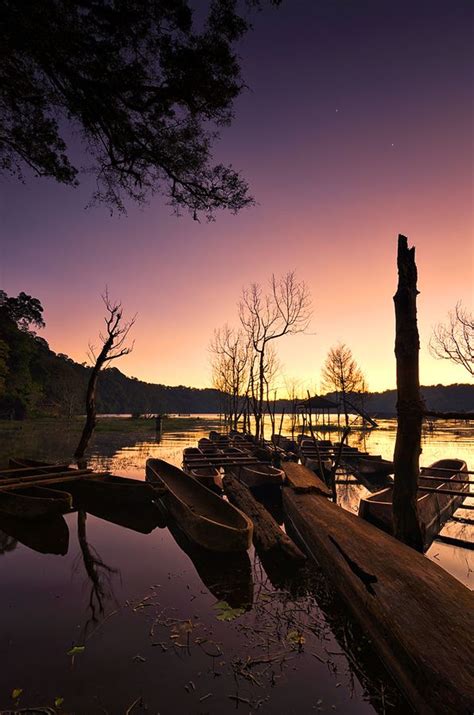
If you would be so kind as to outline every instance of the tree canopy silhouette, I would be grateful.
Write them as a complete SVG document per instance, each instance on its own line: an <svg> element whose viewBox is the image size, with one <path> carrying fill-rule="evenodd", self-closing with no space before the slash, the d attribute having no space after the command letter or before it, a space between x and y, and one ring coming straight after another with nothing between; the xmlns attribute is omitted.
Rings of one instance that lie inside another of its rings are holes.
<svg viewBox="0 0 474 715"><path fill-rule="evenodd" d="M81 170L71 153L71 137L80 135L92 165L83 168L96 176L96 188L92 199L123 211L126 198L142 202L153 193L164 194L176 211L188 208L196 219L201 212L211 219L216 209L225 208L235 212L253 202L246 183L232 167L213 163L211 151L217 128L232 121L232 103L244 86L234 45L250 27L234 0L210 0L206 17L194 11L189 0L28 0L1 0L0 11L2 34L0 72L0 170L21 177L25 164L39 176L52 177L61 183L77 186ZM258 5L260 0L249 0L246 5Z"/></svg>

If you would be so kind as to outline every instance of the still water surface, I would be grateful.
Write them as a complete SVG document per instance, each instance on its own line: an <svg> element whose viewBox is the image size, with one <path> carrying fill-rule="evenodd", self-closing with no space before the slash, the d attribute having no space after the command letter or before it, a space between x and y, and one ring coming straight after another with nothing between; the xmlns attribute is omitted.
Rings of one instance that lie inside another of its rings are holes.
<svg viewBox="0 0 474 715"><path fill-rule="evenodd" d="M75 513L66 516L67 531L56 523L31 535L8 523L0 523L0 642L3 664L0 675L0 708L55 707L51 712L84 713L193 713L266 713L273 714L327 712L352 713L406 713L411 711L373 653L367 640L344 614L344 610L315 566L286 580L270 565L263 565L255 553L236 559L212 558L188 542L172 522L167 528L162 516L124 527L96 515ZM153 455L180 465L183 447L192 445L218 425L217 419L207 417L192 423L186 420L157 440L151 424L135 434L131 429L97 433L91 452L93 467L112 469L117 474L144 479L144 461ZM0 432L0 454L4 459L14 454L54 460L69 455L77 437L67 427L51 424ZM422 464L447 456L461 457L474 466L474 430L443 425L424 439ZM470 551L435 543L428 554L471 588L473 575ZM350 437L352 442L390 458L393 452L394 423L386 420L378 431ZM338 496L347 508L356 510L358 497L353 487L342 487ZM457 524L446 527L469 539L468 526ZM23 690L15 702L12 698L13 689Z"/></svg>

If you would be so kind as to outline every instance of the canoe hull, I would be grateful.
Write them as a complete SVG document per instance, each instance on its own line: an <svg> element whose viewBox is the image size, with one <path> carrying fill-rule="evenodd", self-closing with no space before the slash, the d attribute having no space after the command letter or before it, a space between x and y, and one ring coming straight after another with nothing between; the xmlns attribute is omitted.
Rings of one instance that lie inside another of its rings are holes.
<svg viewBox="0 0 474 715"><path fill-rule="evenodd" d="M61 515L71 510L72 506L72 496L67 492L58 491L44 487L25 487L13 490L3 491L0 490L0 514L10 517L25 519L38 519Z"/></svg>
<svg viewBox="0 0 474 715"><path fill-rule="evenodd" d="M248 487L252 489L258 489L268 487L281 487L284 481L284 472L277 468L267 465L257 466L246 466L229 468L231 472Z"/></svg>
<svg viewBox="0 0 474 715"><path fill-rule="evenodd" d="M248 517L181 470L158 459L148 459L146 465L147 483L163 486L167 489L160 495L171 514L188 537L205 548L214 551L222 552L245 551L252 545L253 526Z"/></svg>
<svg viewBox="0 0 474 715"><path fill-rule="evenodd" d="M465 497L469 491L467 464L461 460L439 460L426 469L423 474L428 477L430 469L452 468L452 472L445 482L438 483L425 480L425 485L432 487L437 485L440 489L447 488L455 491L459 490L459 496L455 495L438 494L434 492L426 493L419 493L417 504L418 515L424 535L424 546L426 550L440 531L443 525L462 504ZM393 535L392 505L393 487L389 487L360 500L359 511L359 516L377 526L388 533ZM451 478L463 479L466 483L450 483ZM420 476L420 486L423 486L423 476ZM441 473L433 470L433 476Z"/></svg>

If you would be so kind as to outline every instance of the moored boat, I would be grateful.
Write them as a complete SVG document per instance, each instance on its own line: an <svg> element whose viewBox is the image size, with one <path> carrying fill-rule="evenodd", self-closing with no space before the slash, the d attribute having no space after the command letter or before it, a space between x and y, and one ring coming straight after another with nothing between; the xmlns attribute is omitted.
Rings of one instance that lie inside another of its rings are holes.
<svg viewBox="0 0 474 715"><path fill-rule="evenodd" d="M28 519L45 518L63 514L71 510L72 506L72 498L70 493L65 492L45 487L34 486L26 487L27 486L10 489L8 487L0 488L0 514L15 518Z"/></svg>
<svg viewBox="0 0 474 715"><path fill-rule="evenodd" d="M249 518L239 510L178 468L160 459L148 459L146 463L146 477L149 484L164 487L163 498L168 509L188 536L202 546L213 551L246 551L252 543L253 525Z"/></svg>
<svg viewBox="0 0 474 715"><path fill-rule="evenodd" d="M241 481L250 488L273 487L281 487L285 478L283 470L268 464L258 464L256 465L230 467L229 470Z"/></svg>
<svg viewBox="0 0 474 715"><path fill-rule="evenodd" d="M98 476L92 472L72 482L67 480L64 484L60 482L53 485L53 489L63 493L67 492L73 495L75 501L92 500L103 501L109 504L116 504L124 506L150 503L153 495L151 488L145 481L107 474ZM73 475L76 470L71 468L65 469L63 465L48 464L40 461L21 459L10 460L10 464L21 470L23 475L36 475L40 476L46 473L69 472ZM25 467L29 468L25 473Z"/></svg>
<svg viewBox="0 0 474 715"><path fill-rule="evenodd" d="M469 491L467 468L466 462L459 459L444 459L435 462L428 467L422 470L419 480L419 487L440 490L459 491L459 495L439 493L435 491L425 492L419 490L417 498L417 507L420 524L423 532L425 549L427 549L439 532L445 522L463 502ZM359 516L389 533L393 533L392 509L393 487L391 486L360 500ZM429 477L445 477L445 481L432 481Z"/></svg>

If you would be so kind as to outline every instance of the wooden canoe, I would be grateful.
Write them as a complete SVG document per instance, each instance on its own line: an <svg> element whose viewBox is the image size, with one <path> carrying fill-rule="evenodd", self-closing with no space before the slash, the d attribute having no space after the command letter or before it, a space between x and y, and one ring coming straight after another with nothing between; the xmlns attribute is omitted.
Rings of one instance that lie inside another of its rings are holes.
<svg viewBox="0 0 474 715"><path fill-rule="evenodd" d="M183 450L183 470L205 486L210 489L218 493L222 493L222 481L219 469L210 465L201 467L193 468L191 460L189 464L186 459L189 457L199 458L204 462L206 458L206 453L198 448L190 447Z"/></svg>
<svg viewBox="0 0 474 715"><path fill-rule="evenodd" d="M267 464L260 464L262 465L248 466L229 467L229 471L233 473L241 481L249 488L276 487L281 487L285 479L284 472L280 469Z"/></svg>
<svg viewBox="0 0 474 715"><path fill-rule="evenodd" d="M186 472L200 483L209 489L218 493L222 493L222 478L219 469L212 467L201 467L197 468L189 468Z"/></svg>
<svg viewBox="0 0 474 715"><path fill-rule="evenodd" d="M459 495L438 494L434 492L426 493L418 492L417 505L419 519L424 535L424 544L426 550L439 532L444 524L461 504L469 490L467 466L463 460L455 459L443 459L435 462L422 471L419 481L419 487L427 486L433 488L459 491ZM392 510L393 487L389 487L360 500L359 516L391 534L393 533ZM423 478L423 476L446 476L446 482L435 482ZM449 481L454 479L465 480L466 483ZM445 473L437 470L447 470Z"/></svg>
<svg viewBox="0 0 474 715"><path fill-rule="evenodd" d="M9 490L2 490L0 487L0 514L12 517L24 519L30 519L45 518L66 513L72 509L72 498L70 493L49 488L33 486L35 487L26 487Z"/></svg>
<svg viewBox="0 0 474 715"><path fill-rule="evenodd" d="M95 500L121 506L146 504L151 502L153 493L149 485L144 481L112 475L95 476L92 474L83 478L74 483L68 482L63 485L59 483L54 485L55 490L67 491L73 495L74 499L82 502L86 500L90 501ZM61 465L50 465L36 460L16 459L9 462L20 468L31 467L31 474L41 474L46 471L53 473L62 469ZM74 475L74 468L68 470Z"/></svg>
<svg viewBox="0 0 474 715"><path fill-rule="evenodd" d="M252 543L253 525L247 516L178 468L160 459L148 459L146 463L146 477L148 483L166 487L163 496L167 507L187 536L205 548L219 552L246 551Z"/></svg>

